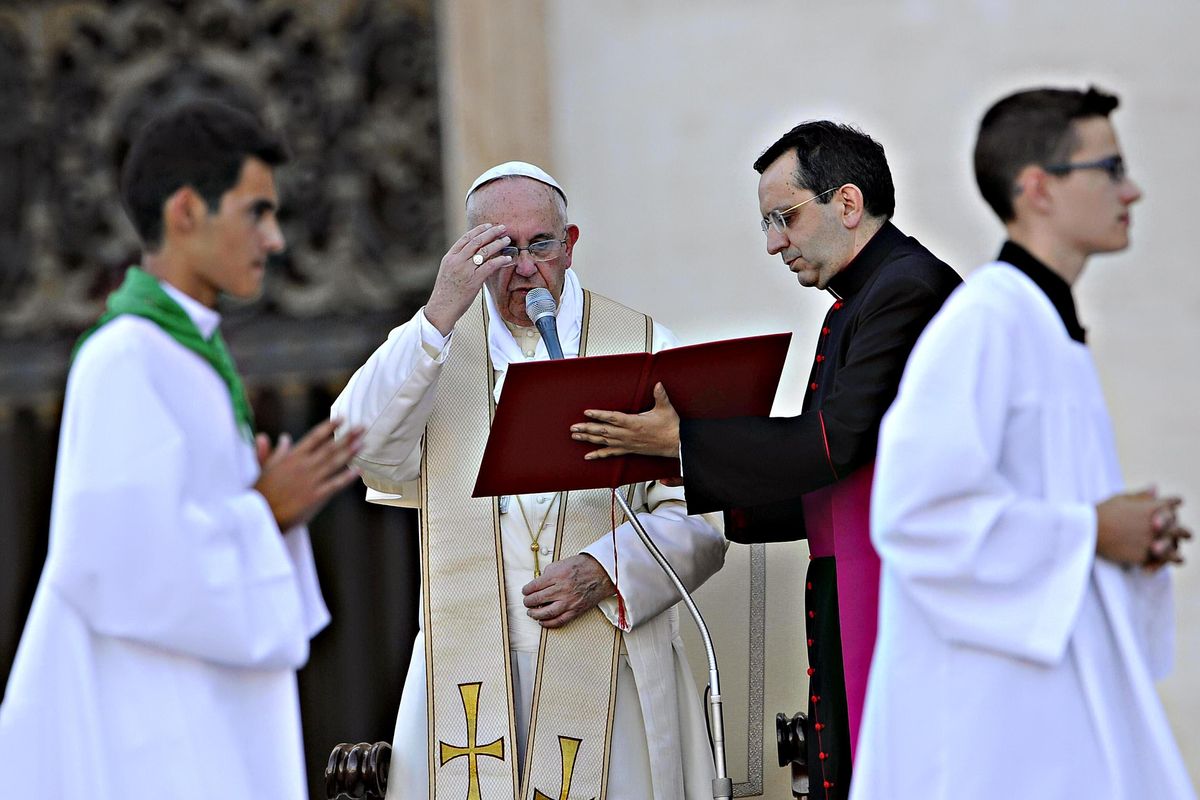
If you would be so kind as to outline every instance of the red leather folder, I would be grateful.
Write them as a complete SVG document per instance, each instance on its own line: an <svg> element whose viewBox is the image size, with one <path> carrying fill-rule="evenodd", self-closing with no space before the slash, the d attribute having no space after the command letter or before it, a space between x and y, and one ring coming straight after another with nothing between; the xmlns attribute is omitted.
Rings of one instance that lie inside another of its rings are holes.
<svg viewBox="0 0 1200 800"><path fill-rule="evenodd" d="M690 345L661 351L510 364L472 496L476 497L609 487L680 476L679 459L633 455L588 461L583 456L598 446L571 439L570 425L586 421L584 409L597 409L639 413L653 407L653 386L662 381L672 404L682 417L709 418L769 415L790 341L790 332Z"/></svg>

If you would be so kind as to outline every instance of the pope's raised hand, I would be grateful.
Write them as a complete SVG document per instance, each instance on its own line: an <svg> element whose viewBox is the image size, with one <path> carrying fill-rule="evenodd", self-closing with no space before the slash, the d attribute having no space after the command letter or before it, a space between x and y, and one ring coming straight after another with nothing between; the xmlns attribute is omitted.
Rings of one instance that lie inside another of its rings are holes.
<svg viewBox="0 0 1200 800"><path fill-rule="evenodd" d="M612 411L587 410L583 413L593 422L573 424L570 430L573 439L602 446L584 455L587 460L630 454L637 454L677 458L679 454L679 418L662 384L658 383L654 388L655 406L648 411L635 415Z"/></svg>
<svg viewBox="0 0 1200 800"><path fill-rule="evenodd" d="M452 245L441 261L433 289L424 311L426 318L443 335L449 335L455 325L475 299L484 283L493 273L511 263L511 257L498 255L499 251L510 244L510 238L505 235L506 226L484 223L469 230Z"/></svg>

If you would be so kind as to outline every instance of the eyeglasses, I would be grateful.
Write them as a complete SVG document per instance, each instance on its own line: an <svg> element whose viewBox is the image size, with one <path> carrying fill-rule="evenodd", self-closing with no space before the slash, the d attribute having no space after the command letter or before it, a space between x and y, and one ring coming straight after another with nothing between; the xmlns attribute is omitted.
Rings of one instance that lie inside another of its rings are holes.
<svg viewBox="0 0 1200 800"><path fill-rule="evenodd" d="M762 232L766 235L772 227L781 235L787 228L787 218L795 214L803 205L826 195L840 187L834 187L807 199L789 208L782 210L773 210L760 220Z"/></svg>
<svg viewBox="0 0 1200 800"><path fill-rule="evenodd" d="M1057 175L1066 175L1075 170L1090 169L1097 169L1105 171L1113 183L1120 183L1126 176L1126 167L1122 156L1116 155L1089 162L1054 164L1042 166L1046 172Z"/></svg>
<svg viewBox="0 0 1200 800"><path fill-rule="evenodd" d="M525 247L507 246L500 249L497 255L510 257L515 262L522 251L527 252L534 261L541 262L552 260L560 256L567 241L565 237L561 240L542 240L534 242Z"/></svg>

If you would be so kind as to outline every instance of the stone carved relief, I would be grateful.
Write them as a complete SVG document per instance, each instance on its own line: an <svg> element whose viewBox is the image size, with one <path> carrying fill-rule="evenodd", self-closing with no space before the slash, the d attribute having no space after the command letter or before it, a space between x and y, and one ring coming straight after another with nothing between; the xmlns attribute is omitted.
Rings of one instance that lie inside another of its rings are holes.
<svg viewBox="0 0 1200 800"><path fill-rule="evenodd" d="M209 95L249 109L286 135L295 157L278 175L288 248L273 267L258 308L291 318L353 314L397 306L402 298L430 288L444 245L436 76L436 48L430 0L202 0L47 0L0 10L0 213L0 335L18 338L77 330L96 317L105 294L119 282L124 267L139 260L139 245L118 201L118 171L132 135L153 111L180 99Z"/></svg>

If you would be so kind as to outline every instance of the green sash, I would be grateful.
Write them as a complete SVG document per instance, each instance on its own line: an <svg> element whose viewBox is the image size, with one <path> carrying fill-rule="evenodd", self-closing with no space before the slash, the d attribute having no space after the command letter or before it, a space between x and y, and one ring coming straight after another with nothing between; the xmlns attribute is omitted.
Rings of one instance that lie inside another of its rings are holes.
<svg viewBox="0 0 1200 800"><path fill-rule="evenodd" d="M244 436L252 442L254 427L253 413L242 382L232 358L218 329L206 340L188 314L160 285L157 279L136 266L131 266L128 270L121 286L108 297L106 309L97 322L79 338L72 352L72 360L77 355L83 343L101 327L120 315L129 314L145 318L155 323L181 345L191 350L206 360L224 381L228 389L238 425Z"/></svg>

